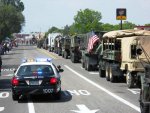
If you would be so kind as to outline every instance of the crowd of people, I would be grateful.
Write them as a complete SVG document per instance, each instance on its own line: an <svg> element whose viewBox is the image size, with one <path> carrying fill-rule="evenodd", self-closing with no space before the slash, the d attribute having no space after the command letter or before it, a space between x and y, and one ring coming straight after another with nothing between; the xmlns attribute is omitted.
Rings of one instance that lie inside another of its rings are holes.
<svg viewBox="0 0 150 113"><path fill-rule="evenodd" d="M0 44L0 75L1 77L1 73L2 61L2 57L1 56L7 54L13 47L17 47L18 46L16 42L12 41L2 41Z"/></svg>

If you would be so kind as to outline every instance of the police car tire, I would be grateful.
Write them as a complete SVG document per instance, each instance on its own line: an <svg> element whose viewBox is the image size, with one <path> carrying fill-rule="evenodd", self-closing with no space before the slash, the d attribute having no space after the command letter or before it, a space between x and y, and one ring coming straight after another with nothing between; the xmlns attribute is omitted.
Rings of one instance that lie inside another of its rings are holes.
<svg viewBox="0 0 150 113"><path fill-rule="evenodd" d="M14 101L19 99L19 95L13 94L12 92L12 98Z"/></svg>

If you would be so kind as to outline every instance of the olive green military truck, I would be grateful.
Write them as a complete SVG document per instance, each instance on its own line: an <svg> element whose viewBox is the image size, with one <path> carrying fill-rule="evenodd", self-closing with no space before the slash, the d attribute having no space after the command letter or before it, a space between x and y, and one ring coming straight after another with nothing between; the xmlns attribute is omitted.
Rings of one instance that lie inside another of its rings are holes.
<svg viewBox="0 0 150 113"><path fill-rule="evenodd" d="M145 48L146 51L150 50L146 47L149 45L150 41L147 44L148 39L150 39L150 31L138 30L116 30L118 31L113 31L106 33L103 35L102 44L100 45L102 50L101 54L99 55L101 58L99 61L99 75L102 76L106 76L106 80L109 81L114 82L122 78L126 78L126 82L129 88L131 88L137 86L139 87L140 85L140 77L141 73L144 73L144 69L143 65L147 64L145 63L141 64L141 60L140 62L138 58L139 57L144 61L146 62L147 61L145 56L143 55L144 53L138 56L137 55L136 51L139 46Z"/></svg>

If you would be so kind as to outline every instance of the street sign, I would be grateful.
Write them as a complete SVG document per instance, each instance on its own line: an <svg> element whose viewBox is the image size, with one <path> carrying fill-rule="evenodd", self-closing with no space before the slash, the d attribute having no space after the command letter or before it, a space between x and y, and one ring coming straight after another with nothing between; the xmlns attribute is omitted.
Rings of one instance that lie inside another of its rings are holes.
<svg viewBox="0 0 150 113"><path fill-rule="evenodd" d="M124 8L117 8L116 11L116 19L119 20L126 20L126 9Z"/></svg>

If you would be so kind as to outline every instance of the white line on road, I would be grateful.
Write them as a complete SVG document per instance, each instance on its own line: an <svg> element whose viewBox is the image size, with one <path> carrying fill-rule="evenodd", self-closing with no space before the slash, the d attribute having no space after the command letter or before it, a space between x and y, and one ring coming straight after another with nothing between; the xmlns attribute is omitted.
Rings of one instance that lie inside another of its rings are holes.
<svg viewBox="0 0 150 113"><path fill-rule="evenodd" d="M89 74L100 74L97 72L89 72Z"/></svg>
<svg viewBox="0 0 150 113"><path fill-rule="evenodd" d="M105 92L111 96L115 98L121 102L129 106L139 112L140 112L140 108L135 105L120 97L111 92L103 87L95 83L89 79L80 74L71 68L66 65L64 65L65 67L74 73L78 76L80 77L91 84Z"/></svg>
<svg viewBox="0 0 150 113"><path fill-rule="evenodd" d="M28 105L29 113L35 113L35 111L34 106L32 102L29 102Z"/></svg>

